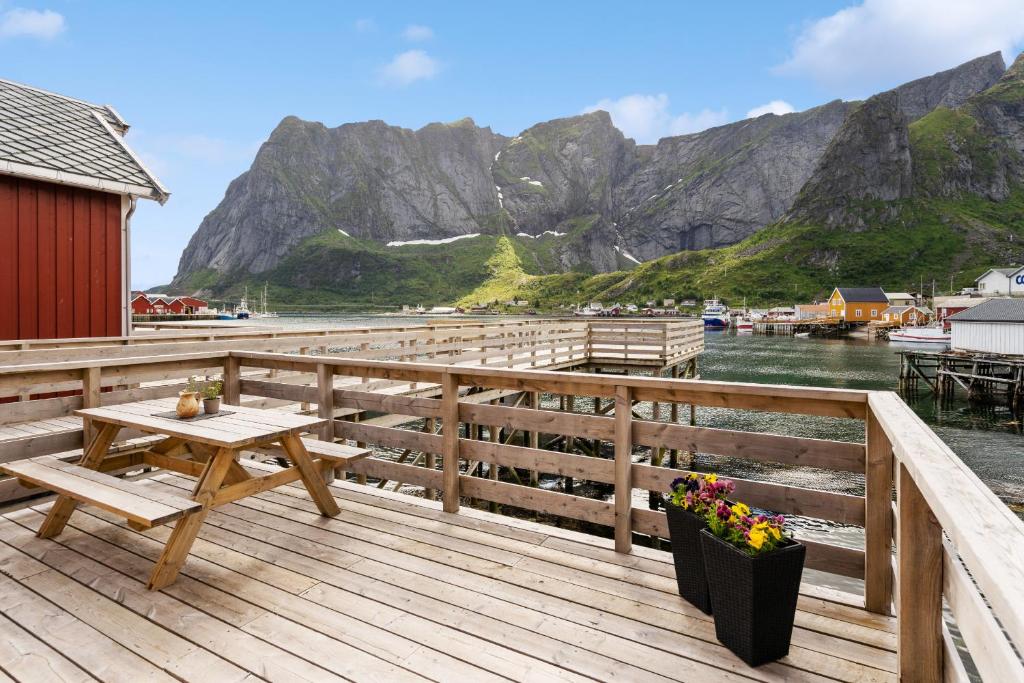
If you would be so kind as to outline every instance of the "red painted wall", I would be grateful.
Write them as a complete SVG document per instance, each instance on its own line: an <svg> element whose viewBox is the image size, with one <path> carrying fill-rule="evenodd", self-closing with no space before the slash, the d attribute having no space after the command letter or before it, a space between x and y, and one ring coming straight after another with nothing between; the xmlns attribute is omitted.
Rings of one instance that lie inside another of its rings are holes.
<svg viewBox="0 0 1024 683"><path fill-rule="evenodd" d="M0 175L0 339L41 339L78 337L121 336L122 330L121 197L117 195Z"/></svg>

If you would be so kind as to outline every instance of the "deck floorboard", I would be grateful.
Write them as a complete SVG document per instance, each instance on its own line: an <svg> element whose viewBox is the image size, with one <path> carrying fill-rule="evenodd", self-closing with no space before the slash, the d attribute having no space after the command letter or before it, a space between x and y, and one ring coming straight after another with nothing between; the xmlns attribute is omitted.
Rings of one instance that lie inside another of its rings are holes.
<svg viewBox="0 0 1024 683"><path fill-rule="evenodd" d="M0 672L12 680L340 680L381 682L386 680L687 681L801 680L894 681L894 622L808 588L801 597L791 653L785 660L751 670L717 642L712 621L677 596L669 553L640 548L632 555L614 554L609 540L467 508L456 515L444 513L438 503L347 482L336 482L331 489L343 512L336 518L322 518L302 487L288 486L212 510L178 582L159 593L146 591L144 581L170 530L166 526L138 533L101 509L82 507L73 514L67 531L54 540L34 537L48 503L0 516L0 632L16 645L0 646ZM173 493L192 484L183 477L163 473L144 483Z"/></svg>

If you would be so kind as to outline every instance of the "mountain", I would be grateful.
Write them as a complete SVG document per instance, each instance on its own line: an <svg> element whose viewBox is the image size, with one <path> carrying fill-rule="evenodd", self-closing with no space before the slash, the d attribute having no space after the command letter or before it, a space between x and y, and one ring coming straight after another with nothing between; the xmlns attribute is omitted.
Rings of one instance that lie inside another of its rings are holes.
<svg viewBox="0 0 1024 683"><path fill-rule="evenodd" d="M942 104L913 121L902 101L902 89L882 93L856 105L830 143L791 208L783 217L735 245L723 248L683 252L647 262L630 271L583 277L573 274L533 278L512 295L547 302L589 300L644 300L661 296L688 298L717 295L737 301L746 296L751 303L805 300L827 296L833 286L879 284L898 291L935 287L941 292L973 284L973 279L995 264L1024 264L1024 58L1023 54L995 83L952 107Z"/></svg>
<svg viewBox="0 0 1024 683"><path fill-rule="evenodd" d="M519 288L539 292L544 282L576 287L594 275L595 281L636 280L626 269L649 270L647 261L666 258L681 268L702 262L721 249L734 249L782 225L852 233L896 218L903 202L924 198L951 198L966 193L1006 202L1019 180L1009 140L1019 140L1021 118L1015 99L1018 65L1007 71L998 52L859 102L836 101L798 113L757 117L689 135L664 138L655 145L637 145L614 127L608 114L600 111L538 124L509 139L466 119L412 131L376 121L332 127L285 117L258 152L250 169L230 184L222 202L203 221L182 256L171 290L199 290L216 296L236 293L243 283L269 281L287 298L308 299L294 292L316 289L319 299L403 303L439 303ZM415 264L432 249L468 260L426 273ZM444 270L447 284L421 286ZM398 288L382 287L378 274L387 272ZM965 144L945 144L952 130ZM502 287L491 286L499 262ZM440 245L408 243L450 240Z"/></svg>

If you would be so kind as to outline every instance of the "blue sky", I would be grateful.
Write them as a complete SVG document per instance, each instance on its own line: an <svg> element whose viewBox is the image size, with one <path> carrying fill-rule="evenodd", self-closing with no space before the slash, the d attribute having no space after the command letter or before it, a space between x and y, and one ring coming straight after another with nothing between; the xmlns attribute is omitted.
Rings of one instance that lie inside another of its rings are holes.
<svg viewBox="0 0 1024 683"><path fill-rule="evenodd" d="M610 110L617 125L641 143L741 119L751 112L801 110L835 98L859 98L998 49L1010 60L1024 45L1024 3L1019 0L870 0L839 2L628 3L614 2L329 2L167 3L0 0L0 76L87 100L113 105L132 126L128 141L173 194L166 206L141 201L133 223L133 286L148 287L170 281L182 249L204 216L219 203L229 182L248 167L261 142L286 114L334 125L376 118L409 128L467 117L510 136L535 123L600 107Z"/></svg>

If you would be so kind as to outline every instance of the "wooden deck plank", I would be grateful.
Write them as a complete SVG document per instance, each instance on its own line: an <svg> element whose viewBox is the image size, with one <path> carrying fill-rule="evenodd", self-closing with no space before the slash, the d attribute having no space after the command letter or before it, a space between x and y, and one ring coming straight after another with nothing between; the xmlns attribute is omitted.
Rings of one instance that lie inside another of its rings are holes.
<svg viewBox="0 0 1024 683"><path fill-rule="evenodd" d="M541 681L584 681L583 677L522 655L514 650L498 646L488 647L485 641L469 633L463 633L355 593L347 593L343 599L327 599L321 591L322 585L317 579L309 579L315 585L301 593L301 600L293 596L288 599L298 618L314 619L314 613L331 611L364 621L359 629L346 628L347 633L363 632L359 637L367 648L379 647L382 632L387 632L395 642L404 638L414 649L419 644L429 647L437 653L448 676L463 677L467 680L488 680L527 674L530 679ZM278 562L271 563L232 549L225 553L225 547L200 539L194 547L194 556L202 558L216 557L220 566L253 578L261 577L261 566L268 564L281 568Z"/></svg>
<svg viewBox="0 0 1024 683"><path fill-rule="evenodd" d="M120 643L80 620L75 616L13 579L0 572L0 611L12 622L33 635L57 652L74 652L73 662L100 680L116 683L131 683L135 681L152 681L162 683L174 683L176 679ZM0 553L5 557L11 553ZM0 546L3 551L7 546Z"/></svg>
<svg viewBox="0 0 1024 683"><path fill-rule="evenodd" d="M110 512L81 508L61 537L49 541L32 536L48 505L0 516L0 579L40 600L74 598L76 629L92 632L91 622L113 637L102 642L131 657L140 637L124 625L140 625L146 644L162 633L161 652L138 652L165 665L177 663L188 647L195 661L210 655L240 678L315 680L314 674L370 682L399 679L634 680L892 681L891 619L874 615L859 620L854 608L807 595L801 597L791 655L780 661L751 670L716 641L712 619L691 608L676 593L667 554L647 549L631 555L615 554L602 539L464 508L458 515L445 515L436 503L341 482L330 489L342 510L340 517L324 520L301 485L288 486L212 510L178 582L157 595L144 590L143 580L169 529L135 532ZM195 484L185 477L163 473L136 483L165 495L177 495ZM40 623L18 624L26 635L56 652L65 651L38 633ZM193 677L194 663L173 674L187 680ZM0 597L0 617L16 620ZM108 616L77 613L79 609L107 610Z"/></svg>
<svg viewBox="0 0 1024 683"><path fill-rule="evenodd" d="M180 580L159 593L169 595L200 611L262 639L266 653L272 655L280 648L286 654L312 662L348 680L375 682L382 680L423 680L411 672L390 665L357 649L322 635L303 625L269 612L261 606L243 600L228 592L235 584L233 580L220 581L214 586L183 575ZM77 515L59 539L60 543L98 561L134 579L147 576L152 561L101 538L105 533L118 528L106 521L87 515ZM275 655L274 668L285 668L302 678L301 673L308 668L293 660L281 662ZM30 517L16 520L32 529L43 514L33 509ZM333 653L331 658L322 657L325 650Z"/></svg>
<svg viewBox="0 0 1024 683"><path fill-rule="evenodd" d="M75 583L51 568L22 579L19 583L36 594L64 607L79 620L126 647L156 666L182 679L198 681L205 680L241 681L249 677L247 673L210 652L200 648L174 632L165 629L85 586ZM0 554L17 553L21 552L9 544L0 545ZM74 650L78 657L78 649L91 646L86 642Z"/></svg>
<svg viewBox="0 0 1024 683"><path fill-rule="evenodd" d="M353 511L362 513L364 519L371 518L376 528L388 521L394 524L389 528L399 534L409 534L412 527L436 530L442 529L447 536L470 540L479 545L487 546L542 560L546 560L659 591L674 596L677 590L672 566L664 563L666 570L648 574L631 567L606 561L610 558L632 557L608 550L599 557L582 556L575 552L559 552L548 548L545 541L539 544L511 539L481 530L465 529L450 524L446 525L410 516L407 512L389 512L381 507L353 501L350 506ZM816 630L822 630L822 618L846 620L852 617L852 624L842 626L849 632L848 637L859 632L862 641L891 651L895 650L895 637L892 633L891 620L867 618L859 620L857 613L866 614L861 610L831 606L819 599L802 596L798 624ZM278 492L294 495L299 492L289 489ZM877 629L876 624L891 625L888 629ZM648 560L644 566L656 564Z"/></svg>
<svg viewBox="0 0 1024 683"><path fill-rule="evenodd" d="M230 580L233 594L249 602L264 606L276 615L311 627L321 634L348 644L387 662L402 666L424 646L417 638L434 641L433 661L420 664L428 668L417 671L437 681L453 677L465 680L497 680L501 677L465 661L483 655L478 643L474 649L460 648L458 642L440 636L401 614L393 613L365 600L348 604L342 613L301 597L301 593L319 582L294 573L307 587L291 592L277 588L273 577L292 573L234 550L199 540L193 547L193 552L181 573L213 585ZM103 539L151 558L159 554L164 539L170 532L165 528L152 530L143 535L117 525L115 517L99 510L88 510L89 515L111 523L99 530L91 530ZM263 627L268 635L274 633L262 617L246 625L246 630ZM565 680L565 678L541 675L538 680ZM451 653L460 649L465 660Z"/></svg>
<svg viewBox="0 0 1024 683"><path fill-rule="evenodd" d="M89 674L51 647L37 638L17 624L0 613L0 631L3 635L0 639L0 674L7 671L9 676L0 679L8 681L19 680L46 683L83 683L94 680Z"/></svg>
<svg viewBox="0 0 1024 683"><path fill-rule="evenodd" d="M447 548L420 542L412 543L348 523L333 527L331 531L308 529L315 524L313 504L301 499L301 493L290 500L281 492L243 501L236 506L227 506L211 516L209 524L221 524L220 514L227 515L308 538L310 534L316 534L319 541L349 552L371 557L383 563L402 567L425 576L432 576L445 569L466 570L478 576L451 579L457 585L465 585L468 580L484 578L483 584L493 584L495 580L543 593L543 600L564 599L570 604L563 609L567 612L584 611L595 605L605 612L612 612L646 625L643 631L650 631L653 624L674 632L672 637L677 639L683 634L717 645L711 619L686 605L673 615L673 610L654 609L631 599L594 590L584 581L575 583L555 581L509 565L469 554L455 553ZM890 675L875 668L875 661L856 662L863 649L884 660L891 653L798 628L794 639L807 641L811 647L794 647L790 657L800 667L807 667L825 674L853 680L886 680ZM841 654L847 644L853 651L853 659L822 659L822 655L838 649ZM667 603L683 603L678 596L663 595L659 598ZM732 656L722 649L716 656L724 658ZM526 590L518 599L529 597L531 590Z"/></svg>

